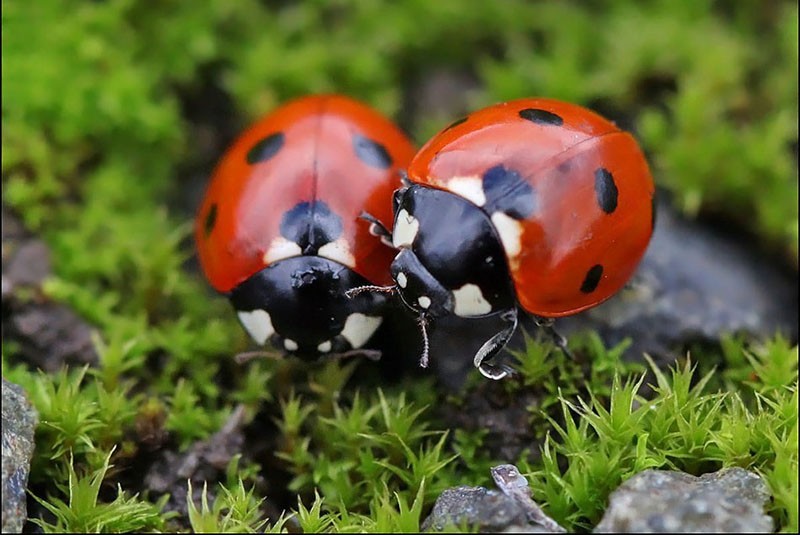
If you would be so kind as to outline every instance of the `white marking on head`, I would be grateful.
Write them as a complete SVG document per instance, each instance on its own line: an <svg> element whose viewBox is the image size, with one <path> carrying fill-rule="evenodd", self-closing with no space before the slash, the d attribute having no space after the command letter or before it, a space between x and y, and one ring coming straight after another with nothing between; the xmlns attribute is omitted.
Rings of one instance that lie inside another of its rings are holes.
<svg viewBox="0 0 800 535"><path fill-rule="evenodd" d="M469 200L478 206L483 206L486 202L486 198L483 186L483 180L481 176L456 176L449 179L446 184L446 188L450 191L459 195Z"/></svg>
<svg viewBox="0 0 800 535"><path fill-rule="evenodd" d="M266 341L275 331L269 315L265 310L258 309L251 311L238 311L237 314L241 323L247 332L258 345L264 345Z"/></svg>
<svg viewBox="0 0 800 535"><path fill-rule="evenodd" d="M297 351L298 346L299 347L295 341L288 338L287 338L283 340L283 347L285 347L287 352L288 351Z"/></svg>
<svg viewBox="0 0 800 535"><path fill-rule="evenodd" d="M399 272L396 278L396 281L400 288L406 288L408 282L407 277L404 272Z"/></svg>
<svg viewBox="0 0 800 535"><path fill-rule="evenodd" d="M420 296L417 301L418 301L419 306L424 309L428 309L429 308L431 304L431 300L429 297L425 296Z"/></svg>
<svg viewBox="0 0 800 535"><path fill-rule="evenodd" d="M348 316L341 334L350 344L355 349L360 348L374 333L382 322L382 318L369 316L359 313L353 313Z"/></svg>
<svg viewBox="0 0 800 535"><path fill-rule="evenodd" d="M351 268L355 267L355 259L350 249L348 242L345 239L341 238L326 244L319 248L318 255L340 263Z"/></svg>
<svg viewBox="0 0 800 535"><path fill-rule="evenodd" d="M513 218L502 212L495 212L491 217L492 221L504 247L506 254L513 264L515 259L519 254L521 250L521 240L523 229L521 222Z"/></svg>
<svg viewBox="0 0 800 535"><path fill-rule="evenodd" d="M272 240L268 249L263 256L263 261L266 266L283 259L302 255L302 250L299 244L288 240L281 236L279 236Z"/></svg>
<svg viewBox="0 0 800 535"><path fill-rule="evenodd" d="M454 313L459 316L464 317L478 316L487 314L491 312L492 306L484 297L479 286L472 284L466 284L458 289L453 291L454 300L455 304L454 309Z"/></svg>
<svg viewBox="0 0 800 535"><path fill-rule="evenodd" d="M392 237L393 247L398 249L402 247L411 247L416 236L419 230L419 221L411 215L403 208L397 215Z"/></svg>
<svg viewBox="0 0 800 535"><path fill-rule="evenodd" d="M331 351L332 347L332 342L329 340L319 344L316 349L321 353L327 353Z"/></svg>

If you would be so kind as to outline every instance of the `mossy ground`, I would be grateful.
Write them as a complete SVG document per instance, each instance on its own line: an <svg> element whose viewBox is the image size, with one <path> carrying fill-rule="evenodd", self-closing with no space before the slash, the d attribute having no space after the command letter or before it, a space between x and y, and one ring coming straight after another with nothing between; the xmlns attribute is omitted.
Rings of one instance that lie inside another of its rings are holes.
<svg viewBox="0 0 800 535"><path fill-rule="evenodd" d="M154 426L165 432L164 446L183 450L213 434L241 403L250 422L257 417L275 427L274 456L232 462L226 478L207 487L214 498L184 508L194 530L282 529L287 518L264 518L263 497L292 509L303 530L414 530L440 490L456 484L487 484L491 464L514 461L530 475L535 495L554 518L571 529L588 529L599 519L609 492L634 472L650 467L678 468L695 474L734 464L759 471L775 496L770 510L782 531L798 530L797 348L779 337L750 344L733 337L656 377L654 391L642 397L640 372L590 335L573 345L593 363L588 373L536 343L521 357L521 374L497 387L510 396L534 395L528 425L542 442L514 459L493 458L482 433L452 428L427 407L460 403L478 388L475 383L454 399L417 375L386 384L369 371L352 380L354 364L311 367L262 360L240 368L229 357L248 346L224 300L213 296L191 262L190 224L202 185L216 159L238 129L290 97L327 90L362 99L395 118L420 142L467 109L428 110L414 96L437 72L454 72L473 82L460 98L468 110L505 99L539 94L589 105L636 133L651 160L657 183L673 193L676 206L691 216L710 216L758 239L764 259L798 266L797 157L798 12L796 2L763 1L531 2L386 1L284 2L275 8L254 0L156 3L126 0L72 4L46 0L3 4L3 100L2 163L4 200L51 248L55 272L44 288L50 298L68 304L95 327L99 366L46 375L22 365L13 344L3 343L3 375L26 387L41 416L30 482L44 508L55 513L40 523L47 530L162 530L184 525L164 510L165 501L139 487L114 489L141 451L143 430ZM279 471L286 486L259 495L254 484L264 463Z"/></svg>

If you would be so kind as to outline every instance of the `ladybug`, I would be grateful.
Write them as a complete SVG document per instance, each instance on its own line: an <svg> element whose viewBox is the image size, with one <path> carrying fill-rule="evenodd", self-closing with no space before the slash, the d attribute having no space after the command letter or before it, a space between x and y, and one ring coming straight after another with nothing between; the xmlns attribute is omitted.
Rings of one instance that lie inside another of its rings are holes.
<svg viewBox="0 0 800 535"><path fill-rule="evenodd" d="M392 282L388 270L395 252L381 240L374 228L392 221L391 194L401 185L399 169L406 167L415 150L404 133L380 113L350 98L336 95L316 95L293 100L267 115L239 136L218 163L196 217L195 240L201 267L212 287L229 298L245 330L259 346L269 343L287 353L310 361L324 355L341 355L363 347L380 325L387 301L384 295L368 292L348 300L344 293L354 287ZM370 221L359 217L364 210L373 215Z"/></svg>
<svg viewBox="0 0 800 535"><path fill-rule="evenodd" d="M622 288L634 272L648 245L654 226L654 184L645 158L633 137L599 115L577 105L544 98L527 98L489 106L449 125L422 147L409 164L406 185L395 193L392 244L399 251L390 268L395 290L405 305L418 316L424 343L421 366L428 365L426 324L447 315L469 318L499 317L505 326L481 346L474 358L474 364L487 378L500 379L511 371L494 359L517 328L518 307L524 310L553 335L563 350L567 344L552 328L553 318L575 314L604 302Z"/></svg>

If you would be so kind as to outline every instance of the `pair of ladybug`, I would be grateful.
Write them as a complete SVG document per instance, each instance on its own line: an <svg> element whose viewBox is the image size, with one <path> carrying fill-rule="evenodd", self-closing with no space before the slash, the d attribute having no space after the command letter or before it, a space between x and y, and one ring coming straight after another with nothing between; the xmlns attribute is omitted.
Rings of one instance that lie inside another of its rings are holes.
<svg viewBox="0 0 800 535"><path fill-rule="evenodd" d="M507 326L485 342L474 357L475 366L487 377L501 379L510 370L493 359L516 330L518 306L550 327L552 318L574 314L607 300L627 282L642 257L652 233L654 186L645 158L632 137L607 120L579 106L542 98L522 99L487 107L449 125L418 151L395 125L372 109L346 97L329 95L300 98L281 107L243 133L219 162L198 214L195 235L201 265L213 288L229 297L245 329L259 346L268 343L305 359L360 350L380 326L384 310L394 292L418 318L425 346L420 364L427 365L427 322L449 315L470 318L500 316Z"/></svg>

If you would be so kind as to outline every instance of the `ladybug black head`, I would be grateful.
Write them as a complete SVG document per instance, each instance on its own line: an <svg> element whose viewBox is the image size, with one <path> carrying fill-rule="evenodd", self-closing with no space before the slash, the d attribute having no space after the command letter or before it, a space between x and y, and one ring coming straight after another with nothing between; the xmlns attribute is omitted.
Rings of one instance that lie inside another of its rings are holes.
<svg viewBox="0 0 800 535"><path fill-rule="evenodd" d="M334 261L318 256L298 256L281 260L261 270L234 289L230 297L242 324L257 344L263 345L268 342L280 349L311 361L325 354L339 354L363 346L381 323L382 309L386 302L386 296L378 293L364 293L351 299L345 296L347 290L366 284L366 280L348 268Z"/></svg>

